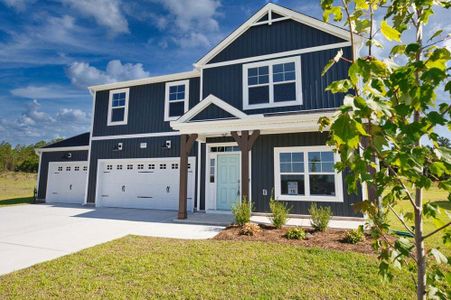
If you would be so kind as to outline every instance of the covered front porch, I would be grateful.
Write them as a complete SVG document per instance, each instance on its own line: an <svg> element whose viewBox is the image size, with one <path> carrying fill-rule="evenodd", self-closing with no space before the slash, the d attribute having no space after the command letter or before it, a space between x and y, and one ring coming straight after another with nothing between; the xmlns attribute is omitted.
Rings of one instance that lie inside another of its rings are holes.
<svg viewBox="0 0 451 300"><path fill-rule="evenodd" d="M231 218L231 208L238 201L252 198L252 150L257 140L263 135L318 131L317 121L320 116L331 114L333 112L302 114L298 113L277 115L248 115L214 96L210 95L176 121L171 122L171 127L181 133L180 140L180 183L178 220L184 220L188 218L207 219ZM197 199L202 190L203 203L201 208L197 200L196 209L208 213L201 215L188 215L187 208L187 184L188 156L196 141L198 145L198 173L197 186ZM212 109L221 110L226 117L219 119L208 119L208 111ZM270 196L271 188L260 191L266 197ZM226 214L225 218L217 213ZM265 174L258 174L258 176L265 176ZM268 160L263 163L272 163ZM258 164L262 162L253 162Z"/></svg>

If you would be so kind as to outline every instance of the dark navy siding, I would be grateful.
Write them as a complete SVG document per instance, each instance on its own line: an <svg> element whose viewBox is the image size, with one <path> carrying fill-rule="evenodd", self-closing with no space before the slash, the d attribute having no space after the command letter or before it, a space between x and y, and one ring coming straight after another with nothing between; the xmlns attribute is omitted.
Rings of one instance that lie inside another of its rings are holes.
<svg viewBox="0 0 451 300"><path fill-rule="evenodd" d="M46 197L46 190L47 186L48 172L49 162L62 162L83 161L87 161L88 157L88 150L81 150L83 151L78 151L44 152L42 154L40 169L39 180L38 194L37 198L43 201ZM69 152L73 155L70 159L63 157Z"/></svg>
<svg viewBox="0 0 451 300"><path fill-rule="evenodd" d="M266 213L270 212L269 205L270 196L274 186L274 147L305 146L314 146L325 145L328 135L327 133L311 132L306 133L281 134L267 135L263 135L258 138L252 149L251 166L251 178L252 200L254 203L254 211ZM343 184L344 202L340 203L328 202L315 202L320 206L331 206L334 216L361 217L362 215L355 213L351 207L352 203L361 201L361 195L348 194L345 180L346 173L343 176ZM312 202L298 201L285 202L290 207L292 207L291 213L307 215L310 206ZM201 193L201 204L205 204L205 168L203 164L202 170ZM221 137L219 138L211 138L207 139L207 143L233 142L233 138L229 137ZM205 152L202 152L202 162L205 163ZM267 189L268 195L263 196L263 189ZM203 205L200 209L204 209Z"/></svg>
<svg viewBox="0 0 451 300"><path fill-rule="evenodd" d="M307 133L300 133L273 135L263 135L258 138L252 149L252 200L254 203L256 212L269 212L269 200L271 192L274 187L274 147L304 146L325 145L328 135L327 133L311 132ZM315 202L319 206L330 206L334 216L361 217L362 215L354 213L351 204L361 201L361 195L349 194L346 186L345 179L346 173L343 176L343 184L344 202ZM285 203L292 208L291 213L298 214L309 215L308 210L312 202L300 201L291 201ZM263 189L268 190L268 196L263 196Z"/></svg>
<svg viewBox="0 0 451 300"><path fill-rule="evenodd" d="M225 111L221 108L213 104L211 104L192 119L194 121L208 120L215 119L236 118L236 117Z"/></svg>
<svg viewBox="0 0 451 300"><path fill-rule="evenodd" d="M72 137L63 140L46 146L41 148L50 148L67 147L88 146L89 146L90 133L88 132Z"/></svg>
<svg viewBox="0 0 451 300"><path fill-rule="evenodd" d="M245 113L250 114L270 113L305 110L333 108L342 106L343 94L333 94L324 90L333 81L346 78L349 66L349 63L341 61L335 65L323 76L321 76L322 69L326 65L328 61L336 55L338 49L332 49L316 52L301 55L302 98L304 103L300 106L290 106L286 107L246 110ZM203 96L212 94L227 102L238 109L243 110L242 64L234 64L215 68L203 69ZM347 47L343 49L345 57L351 57L351 47Z"/></svg>
<svg viewBox="0 0 451 300"><path fill-rule="evenodd" d="M273 23L272 25L263 25L251 27L222 51L209 61L209 63L214 63L231 60L275 53L318 46L335 43L344 42L344 40L335 36L301 23L291 20L286 20Z"/></svg>
<svg viewBox="0 0 451 300"><path fill-rule="evenodd" d="M142 138L106 140L98 140L92 141L89 173L88 196L88 202L93 203L95 200L95 196L97 173L97 163L98 159L120 159L143 158L176 157L180 157L180 136L168 136L166 137ZM113 147L118 143L123 143L123 151L113 151ZM189 156L197 156L197 143L195 143ZM171 149L167 149L163 146L167 140L171 140ZM147 143L147 148L143 149L140 148L140 143L145 142Z"/></svg>
<svg viewBox="0 0 451 300"><path fill-rule="evenodd" d="M109 91L101 91L96 93L95 116L93 130L93 136L117 135L162 132L167 132L172 131L169 122L164 122L165 88L165 82L156 83L130 87L129 98L128 125L123 125L107 126L109 98ZM190 108L199 102L199 78L190 78L189 98Z"/></svg>

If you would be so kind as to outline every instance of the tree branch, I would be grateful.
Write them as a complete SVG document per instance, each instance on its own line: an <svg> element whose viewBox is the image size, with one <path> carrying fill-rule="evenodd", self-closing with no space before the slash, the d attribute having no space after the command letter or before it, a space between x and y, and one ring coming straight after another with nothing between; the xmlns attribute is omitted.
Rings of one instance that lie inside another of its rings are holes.
<svg viewBox="0 0 451 300"><path fill-rule="evenodd" d="M430 233L422 237L422 240L424 240L429 237L437 233L442 230L451 225L451 222L448 222L448 223L444 225L439 228L438 228Z"/></svg>
<svg viewBox="0 0 451 300"><path fill-rule="evenodd" d="M414 230L413 232L401 217L394 209L391 205L388 205L389 208L401 222L403 225L407 230L407 231L413 235L415 235Z"/></svg>

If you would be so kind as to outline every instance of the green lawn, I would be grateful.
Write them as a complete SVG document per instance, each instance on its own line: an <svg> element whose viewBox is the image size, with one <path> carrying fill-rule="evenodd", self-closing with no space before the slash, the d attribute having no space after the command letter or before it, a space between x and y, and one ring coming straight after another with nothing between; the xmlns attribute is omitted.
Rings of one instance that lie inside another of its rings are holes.
<svg viewBox="0 0 451 300"><path fill-rule="evenodd" d="M435 202L442 209L442 213L439 218L444 222L449 222L449 217L444 213L444 209L445 210L451 211L451 202L447 200L448 194L444 191L439 190L437 187L434 187L429 190L424 192L424 202L431 201ZM441 238L441 234L437 234L425 240L426 247L430 248L432 247L436 248L439 247L442 252L447 255L451 257L451 247L444 247ZM395 209L399 212L413 212L412 206L408 200L404 200L399 202ZM406 231L401 223L391 211L389 214L390 223L393 224L395 229ZM424 225L424 229L426 233L433 231L436 227L433 219L425 219ZM408 222L409 225L413 225L413 222Z"/></svg>
<svg viewBox="0 0 451 300"><path fill-rule="evenodd" d="M0 175L0 206L7 205L27 203L31 203L33 195L33 191L36 185L36 174L32 173L10 172L2 172Z"/></svg>
<svg viewBox="0 0 451 300"><path fill-rule="evenodd" d="M382 284L377 274L377 262L375 257L355 253L316 249L309 249L297 246L269 243L206 240L202 241L165 239L129 236L117 240L1 277L0 278L0 299L22 299L26 298L41 299L55 298L76 299L107 298L123 299L128 298L180 298L203 299L277 298L282 299L292 298L305 299L410 299L414 297L414 287L407 274L401 273L395 282L386 285Z"/></svg>

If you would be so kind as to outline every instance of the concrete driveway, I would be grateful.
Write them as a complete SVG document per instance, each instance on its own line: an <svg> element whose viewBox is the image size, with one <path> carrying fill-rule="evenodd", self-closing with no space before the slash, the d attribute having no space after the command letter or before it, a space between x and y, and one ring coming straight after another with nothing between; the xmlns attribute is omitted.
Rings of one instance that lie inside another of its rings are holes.
<svg viewBox="0 0 451 300"><path fill-rule="evenodd" d="M39 205L22 205L0 208L0 275L4 274L65 255L79 251L86 248L131 234L148 236L189 239L206 239L215 236L223 227L213 226L173 223L177 212L111 208L99 208L63 205L53 205L41 204Z"/></svg>

